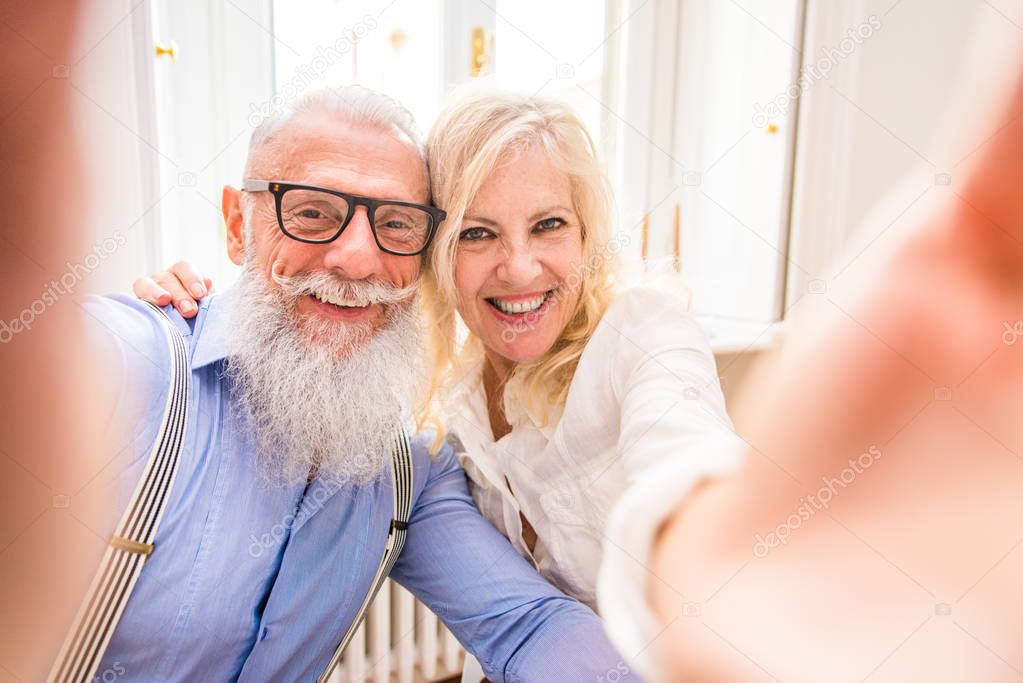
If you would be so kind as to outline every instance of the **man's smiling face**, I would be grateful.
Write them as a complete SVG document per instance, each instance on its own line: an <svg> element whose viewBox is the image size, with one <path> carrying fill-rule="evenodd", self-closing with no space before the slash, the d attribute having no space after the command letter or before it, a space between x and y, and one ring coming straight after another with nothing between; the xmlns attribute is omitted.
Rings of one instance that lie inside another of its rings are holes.
<svg viewBox="0 0 1023 683"><path fill-rule="evenodd" d="M282 233L273 192L224 189L229 255L244 269L235 286L229 309L230 351L226 370L237 402L245 410L255 433L260 469L269 481L302 482L313 472L345 482L368 482L384 471L396 432L403 427L404 410L419 397L423 339L415 295L421 257L388 254L378 247L364 206L360 206L336 240L317 244L298 241ZM429 179L416 145L394 127L353 122L328 108L323 110L306 110L285 122L264 142L251 151L245 177L312 186L373 198L427 204ZM296 205L295 214L318 215L316 200Z"/></svg>
<svg viewBox="0 0 1023 683"><path fill-rule="evenodd" d="M250 157L247 176L258 179L279 180L331 189L364 196L427 204L429 199L427 170L414 143L397 130L348 120L332 113L303 113L285 125ZM224 198L229 234L229 253L234 262L242 265L248 248L249 257L275 288L280 286L278 280L299 276L324 276L337 285L371 283L403 288L415 283L419 275L421 257L392 255L380 250L374 238L365 207L359 207L341 236L327 244L307 244L287 237L279 228L273 194L263 191L244 198L239 191L227 187ZM328 323L378 330L387 321L388 307L394 304L374 303L364 306L339 306L325 302L310 293L295 298L292 312L298 321L304 318L317 321L317 326ZM241 202L251 202L250 232L244 231ZM232 211L239 211L232 221Z"/></svg>

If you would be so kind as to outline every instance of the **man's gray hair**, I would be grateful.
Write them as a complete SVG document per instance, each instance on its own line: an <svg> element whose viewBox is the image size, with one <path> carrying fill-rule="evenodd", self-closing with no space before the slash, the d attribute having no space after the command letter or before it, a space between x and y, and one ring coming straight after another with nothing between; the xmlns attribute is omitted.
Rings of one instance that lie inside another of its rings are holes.
<svg viewBox="0 0 1023 683"><path fill-rule="evenodd" d="M410 111L394 98L366 87L355 84L314 89L296 98L260 122L251 135L247 153L245 177L251 176L253 160L257 158L262 147L271 141L292 120L304 114L326 113L346 120L356 125L360 124L392 129L407 137L425 163L425 148ZM251 243L251 222L252 200L244 193L241 205L245 220L246 242Z"/></svg>
<svg viewBox="0 0 1023 683"><path fill-rule="evenodd" d="M315 89L296 98L261 122L251 134L248 150L248 157L250 161L258 149L272 139L289 121L302 114L315 113L333 114L357 124L364 124L385 128L392 127L407 137L425 159L424 147L410 111L392 97L360 85L345 85Z"/></svg>

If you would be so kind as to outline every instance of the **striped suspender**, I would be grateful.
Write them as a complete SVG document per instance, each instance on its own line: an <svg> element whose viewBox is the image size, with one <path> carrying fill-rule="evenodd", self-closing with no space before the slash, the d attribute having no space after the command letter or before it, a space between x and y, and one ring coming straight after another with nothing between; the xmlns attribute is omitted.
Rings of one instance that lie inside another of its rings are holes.
<svg viewBox="0 0 1023 683"><path fill-rule="evenodd" d="M406 537L411 510L411 503L413 487L413 471L409 436L404 431L398 435L392 457L393 516L381 562L374 577L370 591L366 596L349 628L340 642L327 666L317 679L317 683L325 683L340 662L345 649L362 622L369 607L383 583L390 573L402 549Z"/></svg>
<svg viewBox="0 0 1023 683"><path fill-rule="evenodd" d="M176 473L187 420L188 393L190 374L184 340L164 312L154 306L165 330L172 361L170 371L170 387L159 432L140 480L110 542L72 628L47 679L50 683L83 683L92 680L147 558L154 548L153 543Z"/></svg>
<svg viewBox="0 0 1023 683"><path fill-rule="evenodd" d="M161 309L153 307L158 312L165 328L172 359L169 391L159 432L140 480L110 542L72 628L48 677L48 683L86 683L93 678L147 558L154 548L153 542L174 481L187 420L188 391L190 376L184 339ZM371 589L318 681L325 681L338 664L345 648L361 623L373 599L390 572L404 545L411 511L413 476L410 440L406 432L398 435L392 456L393 516L382 559L374 578Z"/></svg>

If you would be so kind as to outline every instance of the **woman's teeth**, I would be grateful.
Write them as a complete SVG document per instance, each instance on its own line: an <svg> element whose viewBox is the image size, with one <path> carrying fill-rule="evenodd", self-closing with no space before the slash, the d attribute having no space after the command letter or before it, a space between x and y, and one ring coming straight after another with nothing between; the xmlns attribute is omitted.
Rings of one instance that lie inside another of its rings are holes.
<svg viewBox="0 0 1023 683"><path fill-rule="evenodd" d="M341 307L365 307L370 305L370 301L363 299L346 299L327 294L312 291L311 295L319 301Z"/></svg>
<svg viewBox="0 0 1023 683"><path fill-rule="evenodd" d="M553 292L553 289L532 299L512 302L503 300L495 297L487 299L488 302L500 311L508 315L514 315L534 312L540 308L547 300Z"/></svg>

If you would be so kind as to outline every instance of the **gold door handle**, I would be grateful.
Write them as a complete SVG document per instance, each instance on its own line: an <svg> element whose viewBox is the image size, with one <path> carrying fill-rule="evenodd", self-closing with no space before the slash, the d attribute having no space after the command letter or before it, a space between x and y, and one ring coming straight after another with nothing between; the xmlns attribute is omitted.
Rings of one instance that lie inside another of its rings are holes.
<svg viewBox="0 0 1023 683"><path fill-rule="evenodd" d="M178 47L175 41L171 40L166 45L157 43L155 46L155 56L159 58L165 55L169 56L172 63L175 63L178 55Z"/></svg>
<svg viewBox="0 0 1023 683"><path fill-rule="evenodd" d="M490 61L494 40L493 35L488 39L483 26L477 26L473 28L471 35L471 47L470 76L474 78L480 76Z"/></svg>
<svg viewBox="0 0 1023 683"><path fill-rule="evenodd" d="M649 230L650 226L650 217L649 212L643 215L642 224L641 258L644 263L644 268L648 257Z"/></svg>
<svg viewBox="0 0 1023 683"><path fill-rule="evenodd" d="M681 273L681 208L679 202L674 205L674 217L673 224L674 234L673 245L674 267L677 273Z"/></svg>

